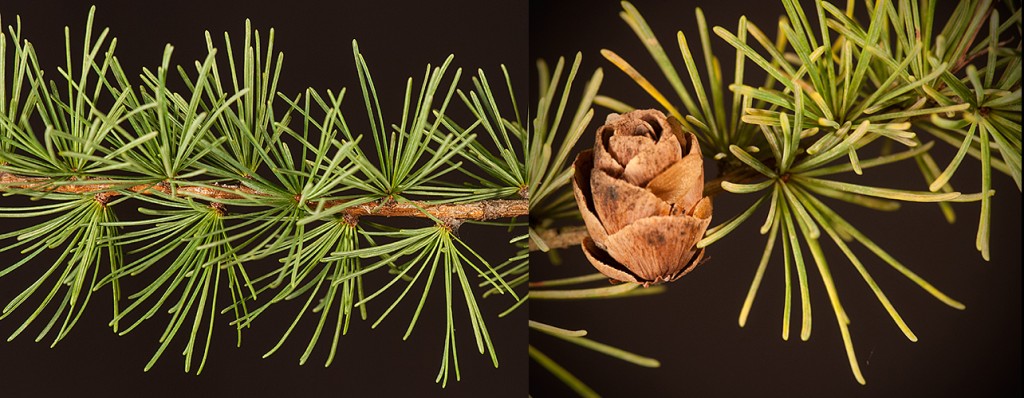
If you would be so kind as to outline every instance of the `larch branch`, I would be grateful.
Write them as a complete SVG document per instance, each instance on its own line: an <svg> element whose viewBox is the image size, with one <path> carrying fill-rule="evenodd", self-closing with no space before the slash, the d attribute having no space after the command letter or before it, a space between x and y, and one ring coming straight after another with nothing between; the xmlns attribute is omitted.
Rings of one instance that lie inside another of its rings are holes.
<svg viewBox="0 0 1024 398"><path fill-rule="evenodd" d="M190 196L213 202L228 200L234 200L270 195L244 185L228 185L218 184L213 187L190 185L179 185L172 191L170 184L164 183L129 185L105 180L96 182L80 181L74 184L53 184L51 179L40 177L26 177L0 171L0 191L30 191L75 194L95 194L98 200L107 201L126 192L134 192L144 194L159 192L169 195L175 193L179 196ZM496 199L454 204L430 204L418 201L400 203L385 199L349 207L340 212L339 216L355 217L370 216L427 218L428 214L439 219L461 219L484 220L524 216L528 215L528 201L524 199ZM324 203L323 209L344 205L346 200L332 200ZM315 202L309 202L311 208L319 205Z"/></svg>

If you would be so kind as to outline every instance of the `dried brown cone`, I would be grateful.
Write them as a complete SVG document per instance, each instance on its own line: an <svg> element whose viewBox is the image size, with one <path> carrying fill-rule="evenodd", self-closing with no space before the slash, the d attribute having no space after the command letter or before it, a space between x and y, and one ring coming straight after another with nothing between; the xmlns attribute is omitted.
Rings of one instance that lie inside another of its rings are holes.
<svg viewBox="0 0 1024 398"><path fill-rule="evenodd" d="M710 199L703 196L704 177L702 156L696 137L691 133L683 131L679 121L656 110L637 110L620 115L612 114L597 131L594 149L580 153L574 163L573 185L575 197L590 236L584 239L581 245L586 256L599 272L617 281L641 283L645 285L676 280L696 267L703 258L704 250L694 247L704 234L711 220L712 208Z"/></svg>

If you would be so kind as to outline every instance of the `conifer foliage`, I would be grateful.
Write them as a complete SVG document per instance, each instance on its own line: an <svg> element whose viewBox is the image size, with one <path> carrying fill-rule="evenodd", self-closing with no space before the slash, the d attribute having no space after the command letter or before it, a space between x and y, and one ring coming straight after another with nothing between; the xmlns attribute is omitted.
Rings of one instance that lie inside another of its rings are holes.
<svg viewBox="0 0 1024 398"><path fill-rule="evenodd" d="M493 344L478 300L493 293L505 296L513 309L525 297L514 290L515 280L525 273L525 262L483 256L459 237L459 226L470 221L509 234L528 210L522 130L508 122L488 118L494 99L477 92L487 84L482 71L474 87L464 93L462 71L451 65L453 57L425 68L421 81L409 78L402 111L382 110L380 97L392 97L401 93L377 93L368 62L352 42L359 86L353 92L309 89L301 93L278 93L284 55L274 46L274 30L265 36L246 25L241 38L224 33L222 41L207 33L208 56L193 63L176 64L169 44L156 70L124 71L115 54L117 43L108 30L94 27L94 8L82 33L66 31L66 64L54 69L40 63L32 43L22 37L20 19L0 32L0 190L7 196L29 197L33 204L25 206L0 205L0 219L24 219L25 228L0 230L0 251L16 259L0 269L0 277L14 273L32 274L34 281L2 308L1 320L20 323L10 339L29 332L56 345L69 334L84 312L100 310L91 298L98 289L112 290L110 328L124 335L146 321L166 324L147 370L169 350L183 352L185 371L201 372L208 358L213 327L231 327L241 333L280 302L300 302L301 308L268 355L299 338L306 340L302 364L318 353L329 364L336 359L339 342L354 320L373 318L376 327L398 306L411 307L407 338L424 310L444 313L446 322L438 383L460 378L456 348L469 343L499 366ZM351 129L340 105L347 95L364 109L370 131ZM391 273L389 281L377 287L363 282L364 274ZM445 111L457 106L471 109L469 120L452 120ZM312 336L292 336L300 323L314 324ZM445 308L425 307L430 295L443 295ZM463 316L470 325L456 343L455 324ZM128 279L143 281L134 292L121 286ZM393 224L394 217L412 218L413 227Z"/></svg>

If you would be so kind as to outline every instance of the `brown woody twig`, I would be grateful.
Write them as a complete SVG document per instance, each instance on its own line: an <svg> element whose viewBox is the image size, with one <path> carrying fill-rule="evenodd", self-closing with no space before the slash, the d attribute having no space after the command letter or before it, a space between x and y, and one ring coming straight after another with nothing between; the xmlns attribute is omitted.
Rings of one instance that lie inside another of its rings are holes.
<svg viewBox="0 0 1024 398"><path fill-rule="evenodd" d="M581 225L577 225L539 231L538 235L550 249L556 249L565 248L581 244L582 240L589 235L585 226ZM708 197L713 197L724 192L720 184L724 181L728 181L737 183L750 181L756 179L758 174L748 169L738 169L734 172L728 172L721 176L713 180L706 182L704 186L704 195ZM529 244L529 250L534 251L539 250L535 243L531 240Z"/></svg>
<svg viewBox="0 0 1024 398"><path fill-rule="evenodd" d="M428 214L438 219L483 220L524 216L528 215L528 201L524 199L518 200L486 200L455 204L429 204L417 201L399 203L388 199L348 207L338 215L351 219L364 216L405 217L427 218ZM105 202L128 191L144 194L151 194L157 192L172 194L171 186L166 183L147 184L128 186L108 181L97 181L93 183L82 181L75 184L54 185L49 178L20 176L0 171L0 191L31 191L76 194L96 194L98 200ZM270 196L245 185L217 185L213 187L189 185L176 186L173 192L180 196L190 196L213 202L227 200L236 200L254 196ZM323 209L346 204L345 200L333 200L324 203ZM314 208L318 204L311 201L310 206Z"/></svg>

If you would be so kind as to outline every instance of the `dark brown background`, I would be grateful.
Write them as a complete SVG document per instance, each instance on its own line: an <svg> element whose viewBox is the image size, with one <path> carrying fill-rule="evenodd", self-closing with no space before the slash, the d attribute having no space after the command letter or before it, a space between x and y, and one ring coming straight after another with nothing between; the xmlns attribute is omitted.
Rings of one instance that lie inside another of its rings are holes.
<svg viewBox="0 0 1024 398"><path fill-rule="evenodd" d="M235 348L234 330L223 316L217 328L207 366L201 376L184 374L180 353L186 341L179 336L151 372L141 371L154 351L168 318L162 314L127 336L118 337L109 330L109 289L96 293L86 314L67 339L50 350L48 340L34 345L32 341L41 324L13 342L0 342L0 395L9 397L113 394L127 396L294 396L320 394L351 396L486 396L519 397L526 396L526 308L500 320L496 316L512 302L504 297L480 300L501 366L494 370L489 357L477 354L465 310L460 305L456 310L462 382L451 379L445 391L433 382L443 353L444 308L443 291L436 286L410 340L401 340L416 303L408 298L374 331L368 327L399 291L390 292L371 303L370 322L355 321L340 342L338 356L330 369L322 366L327 353L326 336L306 366L297 365L314 320L308 316L279 353L265 360L260 356L276 343L299 307L279 308L259 320L244 336L242 348ZM144 67L158 67L165 42L175 44L174 64L188 64L207 55L203 30L210 30L221 47L223 31L229 31L236 45L241 45L246 17L260 30L277 29L275 47L286 53L279 91L294 94L310 86L321 90L349 88L344 108L359 132L367 129L351 48L351 39L356 38L371 70L387 117L398 121L407 77L413 76L419 85L426 63L439 64L450 53L457 54L453 65L465 67L462 88L469 87L469 76L482 67L493 76L500 76L499 64L506 64L523 91L527 80L527 4L523 2L496 3L456 0L441 3L404 1L329 2L325 1L97 1L96 27L111 27L111 35L118 38L117 54L133 78ZM34 42L50 78L57 76L56 67L64 64L63 26L71 26L73 48L80 48L90 2L70 0L4 1L0 5L5 30L21 14L24 37ZM497 264L510 255L505 229L465 225L461 236ZM27 266L0 280L0 302L5 303L38 276L37 269ZM22 309L0 323L0 334L5 338L19 325L27 310ZM34 223L30 220L3 219L0 230L6 232ZM369 286L379 286L391 277L377 272L367 281ZM129 218L139 204L127 204L118 209L121 218ZM27 201L4 196L1 206L28 205ZM466 120L461 101L449 108ZM53 257L36 259L31 266L46 266ZM17 254L2 253L8 260Z"/></svg>
<svg viewBox="0 0 1024 398"><path fill-rule="evenodd" d="M682 396L705 397L774 396L886 397L891 396L1021 396L1021 251L1020 244L1021 196L1010 177L996 173L994 187L991 263L985 263L973 247L980 205L956 204L957 224L946 224L935 205L907 203L896 213L873 212L829 201L841 214L915 272L968 307L962 312L945 306L858 245L854 250L920 340L911 344L897 328L856 271L828 239L823 240L839 295L852 321L850 330L867 386L859 386L851 375L837 325L816 268L810 264L809 277L813 308L813 332L809 342L799 342L799 295L794 286L794 311L790 342L780 340L783 289L781 255L778 244L745 328L737 327L738 315L767 238L756 233L765 211L761 208L745 226L709 249L710 262L673 284L664 295L615 300L532 303L530 318L572 329L587 329L591 338L661 360L661 369L645 369L533 332L531 342L605 396ZM637 85L597 53L602 47L616 51L659 87L669 87L644 47L617 14L621 9L617 1L530 1L531 58L553 59L583 51L585 72L601 66L607 74L601 92L639 107L657 107ZM693 7L702 6L710 26L723 26L734 31L738 18L743 14L774 38L777 18L785 13L779 1L634 1L681 73L686 74L675 38L676 30L685 31L703 72ZM531 257L533 280L593 272L578 247L562 251L563 265L553 268L542 254ZM913 163L866 170L865 181L882 186L927 190ZM571 392L545 371L531 362L531 395L539 398L568 396ZM754 198L729 195L716 199L714 226L747 208ZM967 193L980 190L979 161L965 161L952 184ZM734 49L711 32L714 48L731 80ZM955 152L940 141L933 152L943 168ZM608 110L598 109L594 121L603 121ZM748 77L759 68L747 62ZM587 134L582 145L591 146L594 140ZM942 8L955 2L939 2Z"/></svg>

